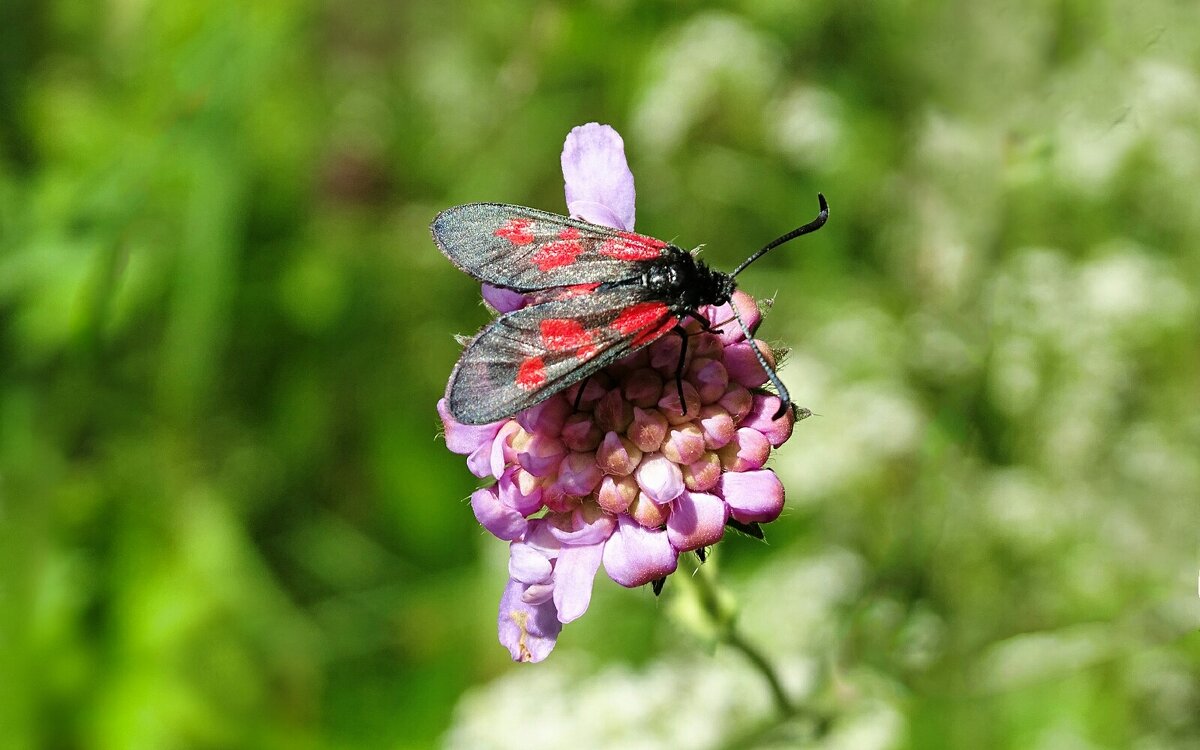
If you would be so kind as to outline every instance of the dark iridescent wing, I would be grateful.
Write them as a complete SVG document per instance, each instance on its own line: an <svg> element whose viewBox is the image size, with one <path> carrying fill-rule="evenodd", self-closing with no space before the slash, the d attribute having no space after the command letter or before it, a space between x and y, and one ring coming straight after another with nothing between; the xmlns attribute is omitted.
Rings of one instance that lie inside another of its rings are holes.
<svg viewBox="0 0 1200 750"><path fill-rule="evenodd" d="M492 285L523 291L598 282L609 282L634 278L641 274L641 262L659 258L668 244L659 240L630 232L625 232L526 207L493 203L473 203L447 209L437 216L430 227L439 248L457 267L477 279Z"/></svg>
<svg viewBox="0 0 1200 750"><path fill-rule="evenodd" d="M664 302L650 298L646 288L636 284L613 287L602 287L528 307L504 315L492 322L466 347L449 381L446 396L452 415L463 424L482 424L497 421L538 403L614 361L644 347L672 329L678 322Z"/></svg>

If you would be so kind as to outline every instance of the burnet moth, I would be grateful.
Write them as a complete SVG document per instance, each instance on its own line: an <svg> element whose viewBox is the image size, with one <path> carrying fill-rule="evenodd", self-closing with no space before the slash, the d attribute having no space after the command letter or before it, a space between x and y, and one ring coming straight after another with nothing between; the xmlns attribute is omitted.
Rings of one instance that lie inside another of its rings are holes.
<svg viewBox="0 0 1200 750"><path fill-rule="evenodd" d="M653 238L516 205L474 202L444 210L430 226L436 244L455 266L479 281L526 295L526 307L500 315L468 343L450 377L446 393L450 413L461 423L475 425L498 421L537 404L673 331L681 336L680 369L676 379L683 405L681 374L687 347L687 333L680 323L689 316L709 325L696 311L704 305L720 305L730 301L738 274L773 248L821 228L829 217L825 196L818 194L820 212L814 220L768 243L728 274L714 270L680 247ZM730 307L782 402L774 418L780 418L790 406L789 393L757 347L734 305Z"/></svg>

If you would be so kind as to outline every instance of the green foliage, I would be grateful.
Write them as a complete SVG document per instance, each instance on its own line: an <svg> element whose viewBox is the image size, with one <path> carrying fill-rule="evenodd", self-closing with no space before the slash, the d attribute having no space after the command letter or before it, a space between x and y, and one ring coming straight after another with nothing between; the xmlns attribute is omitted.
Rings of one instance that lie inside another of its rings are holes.
<svg viewBox="0 0 1200 750"><path fill-rule="evenodd" d="M696 246L720 269L812 215L818 189L829 197L833 218L821 233L768 257L739 280L761 298L780 293L762 331L792 348L783 376L798 401L816 411L776 460L792 510L769 530L770 547L733 535L717 549L726 570L751 581L768 561L836 559L855 572L808 623L822 638L790 646L840 675L844 693L886 703L896 713L886 742L906 747L1182 747L1200 742L1200 643L1194 633L1200 384L1200 219L1193 193L1200 180L1200 25L1192 4L1169 2L824 3L748 0L727 7L620 0L581 4L305 2L37 3L19 0L0 9L0 715L5 747L427 747L484 712L464 691L531 668L510 665L493 632L506 546L480 532L465 501L474 480L437 437L436 402L458 351L453 337L485 322L476 287L436 253L426 226L438 209L467 200L496 200L564 210L557 153L571 126L598 119L623 132L639 192L638 229ZM602 670L637 662L654 675L709 656L644 593L600 583L590 613L566 629L552 661ZM789 625L754 607L765 652Z"/></svg>

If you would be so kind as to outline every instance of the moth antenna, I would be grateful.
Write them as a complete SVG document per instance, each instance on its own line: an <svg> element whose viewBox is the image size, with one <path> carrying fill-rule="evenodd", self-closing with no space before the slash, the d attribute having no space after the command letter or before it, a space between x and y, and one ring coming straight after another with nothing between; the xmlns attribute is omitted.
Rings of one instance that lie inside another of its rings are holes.
<svg viewBox="0 0 1200 750"><path fill-rule="evenodd" d="M755 253L741 264L729 275L735 277L748 266L771 250L791 240L819 229L826 223L829 213L828 205L822 193L818 193L819 206L820 210L818 216L810 222L774 240Z"/></svg>
<svg viewBox="0 0 1200 750"><path fill-rule="evenodd" d="M771 419L775 420L783 416L790 407L791 403L788 391L776 374L774 370L767 362L764 356L758 348L754 341L753 335L744 322L737 310L736 305L730 305L731 309L739 325L745 333L747 341L768 378L776 390L781 400L780 407Z"/></svg>

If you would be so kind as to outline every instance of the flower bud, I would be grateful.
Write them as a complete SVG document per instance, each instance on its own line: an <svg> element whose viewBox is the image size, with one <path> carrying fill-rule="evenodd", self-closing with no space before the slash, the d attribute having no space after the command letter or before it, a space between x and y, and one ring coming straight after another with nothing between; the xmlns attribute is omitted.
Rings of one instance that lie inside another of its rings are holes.
<svg viewBox="0 0 1200 750"><path fill-rule="evenodd" d="M701 408L698 422L704 436L705 447L710 450L721 448L731 440L735 432L735 427L733 419L725 409L718 405L709 405Z"/></svg>
<svg viewBox="0 0 1200 750"><path fill-rule="evenodd" d="M666 522L670 511L670 504L660 504L656 503L644 493L640 493L628 509L629 515L645 528L658 528Z"/></svg>
<svg viewBox="0 0 1200 750"><path fill-rule="evenodd" d="M668 503L680 494L684 489L683 479L680 467L660 453L653 453L643 457L635 471L634 476L643 493L653 501L661 504Z"/></svg>
<svg viewBox="0 0 1200 750"><path fill-rule="evenodd" d="M516 459L525 470L536 476L546 476L552 473L567 451L561 440L538 433L531 434L521 433L514 439L513 444L516 455Z"/></svg>
<svg viewBox="0 0 1200 750"><path fill-rule="evenodd" d="M729 382L729 378L724 366L720 361L704 358L706 359L694 359L688 373L689 380L694 384L702 404L711 404L717 402L724 394Z"/></svg>
<svg viewBox="0 0 1200 750"><path fill-rule="evenodd" d="M692 361L699 359L719 359L722 355L723 347L718 336L714 334L705 332L689 337L689 354Z"/></svg>
<svg viewBox="0 0 1200 750"><path fill-rule="evenodd" d="M561 462L559 469L557 484L567 495L578 496L588 495L595 489L601 478L601 472L596 462L594 453L571 452Z"/></svg>
<svg viewBox="0 0 1200 750"><path fill-rule="evenodd" d="M759 307L752 296L738 289L734 294L730 302L723 305L709 308L707 314L712 325L721 327L720 340L727 345L745 340L745 333L735 319L730 305L736 305L738 313L748 329L752 334L757 328L761 321L762 316Z"/></svg>
<svg viewBox="0 0 1200 750"><path fill-rule="evenodd" d="M563 394L568 404L575 406L578 402L578 411L591 411L597 401L606 394L606 389L597 375L569 387ZM579 397L579 392L582 387L583 395Z"/></svg>
<svg viewBox="0 0 1200 750"><path fill-rule="evenodd" d="M739 428L731 442L718 451L722 466L729 472L741 472L759 469L765 464L770 452L770 445L767 439L756 430L748 428Z"/></svg>
<svg viewBox="0 0 1200 750"><path fill-rule="evenodd" d="M682 341L679 335L665 335L649 347L650 357L650 365L662 373L673 377L679 365L679 358ZM686 359L684 364L686 368Z"/></svg>
<svg viewBox="0 0 1200 750"><path fill-rule="evenodd" d="M691 463L699 458L704 451L705 445L703 431L694 423L690 422L671 427L662 445L661 452L672 462L683 465Z"/></svg>
<svg viewBox="0 0 1200 750"><path fill-rule="evenodd" d="M725 365L730 379L748 388L756 388L766 383L769 379L765 370L755 354L749 342L741 342L725 347ZM772 351L765 343L756 340L755 343L769 366L774 369L775 359Z"/></svg>
<svg viewBox="0 0 1200 750"><path fill-rule="evenodd" d="M794 416L790 409L777 419L773 418L781 404L781 399L777 396L766 394L755 394L753 398L752 405L741 425L757 430L769 441L772 446L778 447L790 437L794 424Z"/></svg>
<svg viewBox="0 0 1200 750"><path fill-rule="evenodd" d="M728 412L737 425L749 412L752 406L752 396L748 389L737 383L731 382L725 394L718 403Z"/></svg>
<svg viewBox="0 0 1200 750"><path fill-rule="evenodd" d="M618 476L626 476L633 472L642 458L643 452L630 440L614 432L608 432L596 452L596 461L601 470L606 474Z"/></svg>
<svg viewBox="0 0 1200 750"><path fill-rule="evenodd" d="M633 421L626 434L638 449L644 452L658 451L665 438L668 426L667 418L656 409L646 410L635 407Z"/></svg>
<svg viewBox="0 0 1200 750"><path fill-rule="evenodd" d="M581 452L594 451L599 444L603 433L597 426L590 415L581 412L577 412L572 414L567 418L563 427L560 439L567 448L573 451Z"/></svg>
<svg viewBox="0 0 1200 750"><path fill-rule="evenodd" d="M722 468L718 454L714 452L706 452L696 461L683 467L682 474L686 488L693 492L704 492L715 486L720 479Z"/></svg>
<svg viewBox="0 0 1200 750"><path fill-rule="evenodd" d="M563 427L565 420L572 411L572 405L560 395L550 398L516 415L516 420L526 432L543 434L549 436L558 436Z"/></svg>
<svg viewBox="0 0 1200 750"><path fill-rule="evenodd" d="M658 402L659 409L671 424L679 424L690 421L698 415L700 406L700 399L694 386L689 382L683 380L682 389L686 410L680 406L679 389L671 382L664 387L664 394Z"/></svg>
<svg viewBox="0 0 1200 750"><path fill-rule="evenodd" d="M610 431L624 432L633 420L633 406L625 398L621 389L613 389L598 401L593 414L593 418L601 434Z"/></svg>
<svg viewBox="0 0 1200 750"><path fill-rule="evenodd" d="M626 399L634 406L645 408L655 406L662 395L663 385L663 380L661 376L656 370L646 367L631 372L626 378L623 387L623 393Z"/></svg>
<svg viewBox="0 0 1200 750"><path fill-rule="evenodd" d="M624 513L632 502L636 499L640 491L636 482L632 477L626 476L622 477L604 476L601 481L597 494L597 503L605 510L614 514Z"/></svg>

